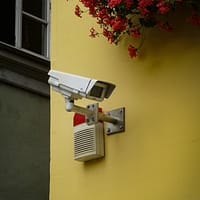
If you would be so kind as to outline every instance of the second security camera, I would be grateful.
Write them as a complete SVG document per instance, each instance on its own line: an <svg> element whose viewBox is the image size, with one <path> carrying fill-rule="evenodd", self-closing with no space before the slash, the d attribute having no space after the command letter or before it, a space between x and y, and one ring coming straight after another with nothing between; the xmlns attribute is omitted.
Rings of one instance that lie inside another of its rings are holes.
<svg viewBox="0 0 200 200"><path fill-rule="evenodd" d="M84 77L67 73L62 72L54 70L50 70L48 74L50 76L48 82L52 86L54 90L60 93L66 98L71 100L75 100L80 99L83 97L94 100L99 101L101 101L105 99L103 98L108 98L114 90L115 86L114 84L89 78Z"/></svg>

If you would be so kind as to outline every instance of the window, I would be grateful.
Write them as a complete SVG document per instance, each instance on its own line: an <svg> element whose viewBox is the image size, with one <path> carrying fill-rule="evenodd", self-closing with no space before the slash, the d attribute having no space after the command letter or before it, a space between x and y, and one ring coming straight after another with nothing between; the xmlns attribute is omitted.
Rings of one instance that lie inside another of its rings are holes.
<svg viewBox="0 0 200 200"><path fill-rule="evenodd" d="M0 13L2 27L1 25L0 41L4 42L24 51L29 52L47 57L49 57L49 37L50 31L49 27L50 13L50 4L49 0L9 0L4 2L1 8L1 15Z"/></svg>

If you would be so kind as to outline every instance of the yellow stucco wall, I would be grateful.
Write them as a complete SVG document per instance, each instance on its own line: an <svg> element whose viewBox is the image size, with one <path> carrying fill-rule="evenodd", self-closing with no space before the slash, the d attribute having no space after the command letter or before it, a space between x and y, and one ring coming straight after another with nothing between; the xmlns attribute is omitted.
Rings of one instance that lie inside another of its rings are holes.
<svg viewBox="0 0 200 200"><path fill-rule="evenodd" d="M93 39L88 37L90 25L95 25L93 20L86 17L79 19L73 13L73 7L77 2L70 0L67 4L66 0L52 0L51 63L53 69L112 82L117 86L111 97L99 104L105 110L126 106L126 132L105 137L105 146L106 154L105 158L85 163L74 161L73 156L72 113L67 113L64 108L64 98L56 92L51 92L51 167L50 200L119 200L123 199L140 200L200 200L200 194L200 90L200 33L199 29L188 30L191 25L179 26L173 33L163 33L153 30L149 32L142 52L138 58L134 60L130 59L127 53L125 41L118 46L109 45L105 38ZM86 100L82 100L77 103L84 106L94 102Z"/></svg>

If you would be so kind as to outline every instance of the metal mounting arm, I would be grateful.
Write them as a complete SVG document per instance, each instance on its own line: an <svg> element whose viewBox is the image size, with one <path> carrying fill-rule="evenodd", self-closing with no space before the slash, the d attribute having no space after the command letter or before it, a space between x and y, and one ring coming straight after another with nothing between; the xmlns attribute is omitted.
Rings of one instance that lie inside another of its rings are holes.
<svg viewBox="0 0 200 200"><path fill-rule="evenodd" d="M93 113L93 111L83 107L78 106L74 104L74 100L70 100L66 98L65 101L66 99L66 107L65 107L68 112L74 112L86 115L87 116L91 116Z"/></svg>
<svg viewBox="0 0 200 200"><path fill-rule="evenodd" d="M91 125L96 123L100 121L106 122L106 128L105 130L106 134L110 134L120 132L124 132L125 128L125 109L123 108L121 108L107 112L106 114L99 112L98 111L98 103L88 105L87 108L81 107L74 104L74 100L72 100L65 98L66 102L66 110L69 112L74 112L78 113L83 114L86 116L86 121L88 125Z"/></svg>

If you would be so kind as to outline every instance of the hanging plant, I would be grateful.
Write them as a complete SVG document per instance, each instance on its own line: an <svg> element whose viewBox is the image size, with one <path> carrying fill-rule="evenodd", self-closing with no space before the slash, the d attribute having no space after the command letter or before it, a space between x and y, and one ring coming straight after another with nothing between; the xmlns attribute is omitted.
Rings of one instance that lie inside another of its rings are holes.
<svg viewBox="0 0 200 200"><path fill-rule="evenodd" d="M178 11L176 9L184 6L190 9L190 13L186 20L188 22L200 27L200 0L79 0L84 6L88 10L81 9L81 6L77 4L75 7L75 14L81 18L83 13L87 12L94 18L95 18L101 29L101 33L96 31L93 27L90 30L90 37L94 38L100 35L100 34L106 37L109 42L117 45L124 35L126 34L133 39L140 39L139 45L137 47L131 43L128 47L128 51L131 58L133 58L137 56L143 44L144 32L145 29L155 27L165 31L172 31L174 26L168 21L170 13Z"/></svg>

